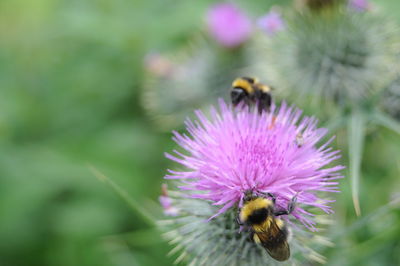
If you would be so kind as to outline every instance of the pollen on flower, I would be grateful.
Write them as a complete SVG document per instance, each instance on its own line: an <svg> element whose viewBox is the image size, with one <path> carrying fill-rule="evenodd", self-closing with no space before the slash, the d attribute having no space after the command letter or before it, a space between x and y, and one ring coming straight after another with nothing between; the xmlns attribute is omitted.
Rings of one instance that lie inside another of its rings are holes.
<svg viewBox="0 0 400 266"><path fill-rule="evenodd" d="M174 132L173 140L186 151L182 152L176 150L171 154L165 154L168 158L182 165L185 169L181 171L168 170L167 179L179 179L184 185L179 187L191 197L211 201L213 205L221 206L219 211L214 214L211 219L239 204L243 199L244 192L248 190L273 193L277 198L277 207L285 208L296 193L298 205L292 215L313 231L315 222L309 217L313 215L305 210L306 205L319 208L328 213L332 212L329 204L331 200L320 198L317 192L338 192L338 179L342 177L339 172L344 166L327 166L339 157L339 151L332 150L329 145L333 138L321 145L318 144L326 134L328 130L317 127L317 119L310 117L301 117L301 110L282 104L279 108L273 105L270 113L264 112L260 115L257 111L239 107L235 109L220 99L219 110L212 108L210 119L202 111L196 111L197 121L186 120L187 135ZM302 145L298 145L296 140L300 132L302 137Z"/></svg>

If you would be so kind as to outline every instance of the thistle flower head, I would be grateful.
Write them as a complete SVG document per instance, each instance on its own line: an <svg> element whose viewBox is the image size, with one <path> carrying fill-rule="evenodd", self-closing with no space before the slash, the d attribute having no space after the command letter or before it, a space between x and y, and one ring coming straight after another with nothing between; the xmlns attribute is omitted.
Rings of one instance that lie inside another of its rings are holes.
<svg viewBox="0 0 400 266"><path fill-rule="evenodd" d="M189 192L190 197L209 201L220 208L210 219L215 217L238 205L243 199L244 193L249 190L272 193L277 197L277 205L284 209L296 193L298 205L292 214L310 229L314 229L314 222L306 216L310 215L303 207L307 205L317 207L328 213L332 211L328 205L330 201L319 198L316 193L321 191L330 192L337 192L337 179L341 177L338 172L343 166L325 167L339 157L338 152L328 147L329 142L318 147L318 143L327 132L327 129L317 128L317 120L311 117L305 117L301 119L301 111L283 103L279 109L272 105L270 114L265 112L260 115L257 111L244 108L235 109L221 100L219 111L212 107L211 118L207 118L201 111L196 111L197 121L186 120L186 124L189 135L174 132L174 140L187 152L183 153L175 150L173 155L167 154L168 158L177 162L187 169L180 171L169 170L168 179L179 179L185 184L179 188ZM300 135L302 143L298 141Z"/></svg>
<svg viewBox="0 0 400 266"><path fill-rule="evenodd" d="M268 35L272 35L280 31L284 30L285 26L285 24L281 15L281 13L275 10L271 10L270 12L263 16L258 19L257 23L260 29L261 29L267 33Z"/></svg>
<svg viewBox="0 0 400 266"><path fill-rule="evenodd" d="M355 102L362 103L372 99L386 87L396 76L400 68L397 58L399 42L397 28L392 22L385 18L371 14L360 14L337 8L330 12L310 15L299 13L287 21L289 29L272 40L260 36L249 50L249 57L253 58L254 73L269 77L269 82L279 89L286 96L311 96L314 103L321 103L324 99L340 107L353 106Z"/></svg>
<svg viewBox="0 0 400 266"><path fill-rule="evenodd" d="M217 42L223 46L228 47L233 47L237 46L241 44L249 38L251 31L251 21L239 8L232 4L228 3L221 3L211 7L207 14L206 18L208 27L210 34L214 37Z"/></svg>

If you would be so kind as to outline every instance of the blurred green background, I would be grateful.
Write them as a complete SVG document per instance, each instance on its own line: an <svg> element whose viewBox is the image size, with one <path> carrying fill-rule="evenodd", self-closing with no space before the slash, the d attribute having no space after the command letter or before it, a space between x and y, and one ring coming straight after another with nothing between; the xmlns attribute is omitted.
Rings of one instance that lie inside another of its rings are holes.
<svg viewBox="0 0 400 266"><path fill-rule="evenodd" d="M0 265L83 265L171 265L175 258L165 257L170 248L155 228L133 210L106 184L99 181L89 169L91 164L126 190L132 198L156 217L161 217L161 209L157 203L163 176L169 163L162 153L172 149L171 134L161 132L146 114L140 102L144 76L143 58L150 51L171 51L185 44L192 35L204 28L203 16L211 1L156 0L1 0L0 5L0 244ZM324 252L330 265L395 265L400 262L400 213L398 208L390 208L385 205L400 188L399 136L389 131L370 129L363 164L365 170L360 195L363 212L362 221L357 223L352 204L348 179L341 182L342 192L336 205L334 232L339 232L334 241L337 246ZM290 1L241 1L242 6L258 15L267 11L271 5L287 5ZM396 0L373 1L400 23L400 3ZM383 154L374 154L374 149L386 146Z"/></svg>

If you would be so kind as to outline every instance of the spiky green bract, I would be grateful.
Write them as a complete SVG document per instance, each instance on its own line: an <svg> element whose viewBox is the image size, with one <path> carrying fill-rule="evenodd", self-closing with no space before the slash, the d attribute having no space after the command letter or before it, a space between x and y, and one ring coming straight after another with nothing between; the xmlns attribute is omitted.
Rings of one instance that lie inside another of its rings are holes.
<svg viewBox="0 0 400 266"><path fill-rule="evenodd" d="M305 261L311 261L323 263L325 258L312 249L322 245L333 245L330 241L325 238L301 228L294 224L290 226L291 232L289 243L291 250L291 258L285 262L278 262L271 258L261 246L252 242L250 238L250 232L246 231L239 232L239 227L236 221L237 210L232 209L225 213L208 222L205 221L218 210L208 202L203 200L186 198L181 192L169 191L169 195L173 201L173 205L180 210L180 216L158 222L166 232L164 235L175 247L171 250L170 254L179 254L176 263L183 261L189 265L205 265L209 266L214 265L222 266L227 265L231 266L286 265L300 265ZM323 223L320 216L316 215L315 219L319 219L319 224Z"/></svg>
<svg viewBox="0 0 400 266"><path fill-rule="evenodd" d="M385 91L381 99L381 104L384 110L390 114L393 117L399 121L400 121L400 77L399 77L391 83Z"/></svg>
<svg viewBox="0 0 400 266"><path fill-rule="evenodd" d="M224 49L211 43L201 36L196 36L185 46L180 48L176 51L163 55L165 61L170 62L169 68L164 75L147 71L141 96L141 103L146 112L156 124L158 129L168 131L179 126L186 116L194 109L199 109L214 103L216 98L225 96L229 94L230 86L232 80L241 75L240 73L245 63L246 59L243 52L243 47L239 47L230 49Z"/></svg>
<svg viewBox="0 0 400 266"><path fill-rule="evenodd" d="M285 90L287 96L292 96L302 99L298 95L310 95L318 103L329 100L342 107L365 101L380 91L392 81L400 67L397 57L399 41L396 27L384 18L370 14L362 14L348 11L347 9L335 8L330 11L316 14L308 12L300 14L296 12L288 22L288 30L273 39L258 40L250 52L255 54L254 58L260 68L258 72L269 78L272 85L280 90Z"/></svg>

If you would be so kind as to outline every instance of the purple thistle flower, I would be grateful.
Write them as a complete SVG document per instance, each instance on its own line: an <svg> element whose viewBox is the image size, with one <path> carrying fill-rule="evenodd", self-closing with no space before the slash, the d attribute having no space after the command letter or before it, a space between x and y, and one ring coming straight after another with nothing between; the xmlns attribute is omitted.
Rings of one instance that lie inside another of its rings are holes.
<svg viewBox="0 0 400 266"><path fill-rule="evenodd" d="M285 29L285 24L281 15L279 12L273 10L271 11L265 15L259 18L257 22L257 25L268 34L270 35L274 35L276 33L281 31Z"/></svg>
<svg viewBox="0 0 400 266"><path fill-rule="evenodd" d="M218 43L224 46L229 47L234 47L239 45L246 41L249 37L252 31L251 27L251 22L249 18L238 8L234 5L229 3L221 3L211 7L207 14L206 18L208 27L210 33L215 39Z"/></svg>
<svg viewBox="0 0 400 266"><path fill-rule="evenodd" d="M370 7L370 5L368 1L366 0L350 0L349 2L349 6L355 10L361 12L368 10Z"/></svg>
<svg viewBox="0 0 400 266"><path fill-rule="evenodd" d="M241 109L234 109L220 99L220 112L212 107L210 120L200 111L196 111L198 121L187 120L186 124L189 135L174 132L173 140L186 151L186 155L174 150L174 155L166 154L166 157L186 167L186 171L178 171L168 170L169 174L164 178L181 180L184 184L180 189L193 192L188 196L211 201L215 205L222 206L219 210L211 219L219 215L243 201L244 192L248 190L273 193L277 198L277 206L285 209L288 203L297 192L297 206L292 215L299 220L307 227L313 230L315 222L305 216L312 214L302 208L307 205L317 207L328 213L333 212L328 205L332 200L320 199L315 192L338 192L338 179L343 177L337 172L345 167L335 166L323 168L339 157L339 151L334 151L327 146L333 139L324 144L317 147L317 142L327 133L326 129L316 127L317 119L310 117L305 117L300 121L302 111L293 107L288 107L284 102L278 110L273 104L271 113L263 113L259 115L257 111L251 111L245 108ZM303 137L303 142L300 148L296 142L296 137L300 131Z"/></svg>

